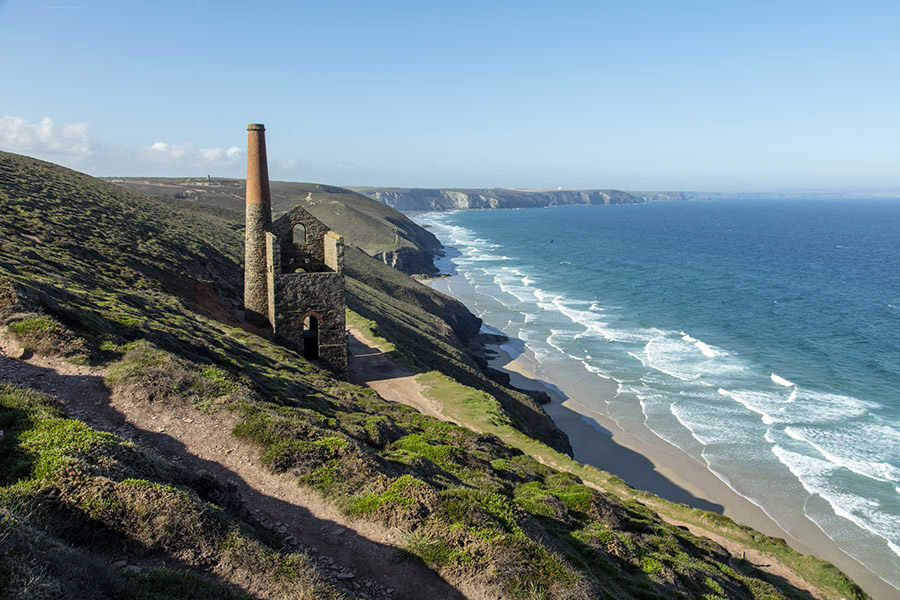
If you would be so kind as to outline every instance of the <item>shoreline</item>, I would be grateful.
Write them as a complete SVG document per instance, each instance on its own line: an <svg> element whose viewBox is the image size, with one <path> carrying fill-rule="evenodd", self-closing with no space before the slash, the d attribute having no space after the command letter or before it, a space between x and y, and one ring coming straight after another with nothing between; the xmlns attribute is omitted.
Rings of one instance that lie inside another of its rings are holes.
<svg viewBox="0 0 900 600"><path fill-rule="evenodd" d="M898 583L890 584L883 577L893 578L890 555L884 557L838 529L827 519L840 517L840 509L829 499L792 480L769 476L767 454L758 465L750 455L736 455L722 463L718 454L702 454L706 446L686 425L696 443L676 437L671 441L656 432L656 420L648 421L644 403L621 394L621 386L585 364L584 374L575 355L572 365L564 359L566 352L550 339L532 349L525 340L532 340L534 332L529 327L531 309L509 304L493 295L496 287L523 303L537 304L538 310L544 310L545 290L533 291L535 280L512 267L488 269L475 262L470 270L456 265L452 258L509 260L481 246L487 243L463 227L458 248L444 245L445 255L434 262L447 277L429 280L426 284L464 303L483 319L488 318L482 333L503 333L509 340L482 339L490 366L510 376L512 386L547 393L553 401L543 407L547 414L569 437L575 460L616 476L637 490L646 491L668 501L727 516L738 524L773 538L779 538L799 553L813 555L834 564L876 600L898 599ZM550 335L569 334L568 321L589 327L597 319L570 315L562 306L557 311L569 320L551 320ZM516 287L520 281L527 288L526 298L506 289L503 284ZM547 353L561 352L559 364L548 370ZM827 501L837 514L827 513L823 523L819 504ZM538 323L537 337L549 334ZM860 556L875 567L871 568L853 555ZM742 440L735 440L731 447L737 448ZM608 355L599 360L615 360ZM710 355L698 346L705 357Z"/></svg>
<svg viewBox="0 0 900 600"><path fill-rule="evenodd" d="M554 381L539 377L528 363L527 355L513 356L499 343L485 343L489 365L509 375L511 385L519 389L540 391L548 394L553 401L542 406L552 420L568 435L576 461L590 465L619 477L632 487L650 492L667 500L725 515L739 524L748 526L768 536L784 539L793 549L804 554L813 554L834 564L876 600L897 597L897 590L844 551L810 520L806 519L792 533L788 532L758 506L736 492L710 470L642 425L643 432L628 431L607 416L593 411L566 394L566 390ZM608 393L615 395L615 385L610 383Z"/></svg>

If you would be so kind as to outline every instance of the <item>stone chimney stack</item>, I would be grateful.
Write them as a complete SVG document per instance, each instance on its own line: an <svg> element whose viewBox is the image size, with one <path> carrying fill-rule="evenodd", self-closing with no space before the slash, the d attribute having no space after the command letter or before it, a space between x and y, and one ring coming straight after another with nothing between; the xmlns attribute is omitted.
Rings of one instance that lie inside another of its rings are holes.
<svg viewBox="0 0 900 600"><path fill-rule="evenodd" d="M265 141L265 127L261 124L248 124L248 134L245 229L245 269L244 292L245 321L264 327L269 326L268 296L266 266L266 234L271 230L271 204Z"/></svg>

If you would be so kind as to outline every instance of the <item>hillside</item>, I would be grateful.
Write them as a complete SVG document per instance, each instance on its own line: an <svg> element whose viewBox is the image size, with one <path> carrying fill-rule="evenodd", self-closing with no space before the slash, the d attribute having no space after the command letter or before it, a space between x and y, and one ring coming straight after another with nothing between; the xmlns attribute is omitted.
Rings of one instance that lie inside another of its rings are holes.
<svg viewBox="0 0 900 600"><path fill-rule="evenodd" d="M643 198L619 190L542 190L538 191L503 189L434 189L412 188L353 188L358 192L400 211L422 211L468 209L527 208L574 204L633 204L643 202Z"/></svg>
<svg viewBox="0 0 900 600"><path fill-rule="evenodd" d="M241 227L228 212L193 203L149 198L52 164L0 152L0 505L0 598L364 598L657 599L678 598L795 599L821 598L867 598L840 570L718 516L686 508L631 489L609 475L570 461L564 437L526 396L490 380L480 370L474 337L480 324L462 306L350 247L347 254L349 318L407 365L422 370L464 428L382 399L373 390L343 382L292 352L242 328L236 318L240 291ZM735 540L784 568L777 573L690 532L688 526ZM684 527L665 522L654 510L685 523Z"/></svg>
<svg viewBox="0 0 900 600"><path fill-rule="evenodd" d="M406 217L360 194L346 189L318 184L272 181L270 185L273 213L275 217L300 203L315 216L336 231L346 231L345 239L368 254L408 274L430 274L438 272L431 259L442 248L435 236ZM243 218L245 190L245 180L212 178L106 178L111 182L144 195L187 200L224 208L235 212Z"/></svg>

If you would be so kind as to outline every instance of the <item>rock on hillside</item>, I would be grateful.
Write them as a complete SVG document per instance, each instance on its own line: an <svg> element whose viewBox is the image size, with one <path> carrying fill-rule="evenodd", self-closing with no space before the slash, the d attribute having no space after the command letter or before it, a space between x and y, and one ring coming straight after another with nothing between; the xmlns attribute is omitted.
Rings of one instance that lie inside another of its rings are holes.
<svg viewBox="0 0 900 600"><path fill-rule="evenodd" d="M530 191L503 189L464 189L382 188L357 188L358 191L369 197L401 211L427 211L440 210L518 208L541 207L571 204L583 205L594 204L632 204L644 202L643 198L619 190L576 190Z"/></svg>

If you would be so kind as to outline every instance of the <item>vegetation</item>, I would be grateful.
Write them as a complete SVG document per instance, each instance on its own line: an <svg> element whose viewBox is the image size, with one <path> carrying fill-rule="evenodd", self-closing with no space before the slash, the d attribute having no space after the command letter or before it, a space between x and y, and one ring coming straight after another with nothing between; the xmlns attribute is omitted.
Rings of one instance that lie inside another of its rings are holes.
<svg viewBox="0 0 900 600"><path fill-rule="evenodd" d="M351 596L327 583L306 555L280 553L268 546L254 529L258 526L235 510L220 508L235 504L226 491L206 479L187 474L151 454L111 434L98 432L79 421L65 418L57 403L48 396L7 384L0 384L0 426L5 433L0 441L0 460L4 466L0 487L0 548L3 591L11 598L89 598L108 597L159 600L170 598L248 599L262 593L268 597L345 599ZM110 564L124 554L134 563L153 563L155 558L174 559L192 569L156 567L121 569Z"/></svg>
<svg viewBox="0 0 900 600"><path fill-rule="evenodd" d="M321 184L271 181L270 185L273 211L276 217L300 203L317 218L335 230L342 231L348 244L352 244L373 256L400 250L414 254L409 273L425 273L436 272L431 257L442 247L436 237L401 213L350 190ZM110 180L128 189L150 196L187 199L191 201L221 207L242 215L244 210L245 181L232 179L180 178L116 178Z"/></svg>
<svg viewBox="0 0 900 600"><path fill-rule="evenodd" d="M82 346L87 361L103 366L111 393L159 409L226 411L236 420L233 435L258 445L264 467L318 491L347 517L405 531L402 560L422 560L447 581L505 598L804 598L803 593L781 582L778 589L750 564L735 560L717 545L664 522L648 505L674 511L674 506L635 491L608 475L572 461L539 406L528 397L488 379L465 338L465 318L451 302L352 248L348 249L348 291L353 323L381 337L395 355L421 371L420 379L466 429L381 400L373 391L344 383L291 351L241 329L233 309L240 304L240 226L226 213L180 202L149 199L71 171L31 159L0 153L0 314L8 334L23 339L31 332L62 331L45 353L69 340ZM307 555L280 551L276 535L250 517L241 499L207 475L186 472L145 449L66 417L52 398L6 384L0 391L0 593L14 598L93 597L177 598L190 597L340 598L352 593L327 582ZM809 566L803 575L826 588L828 597L866 597L831 565L791 553L786 545L779 555ZM164 558L167 566L130 573L110 565L122 554L140 565ZM681 507L697 520L719 518ZM776 544L760 535L758 544Z"/></svg>

